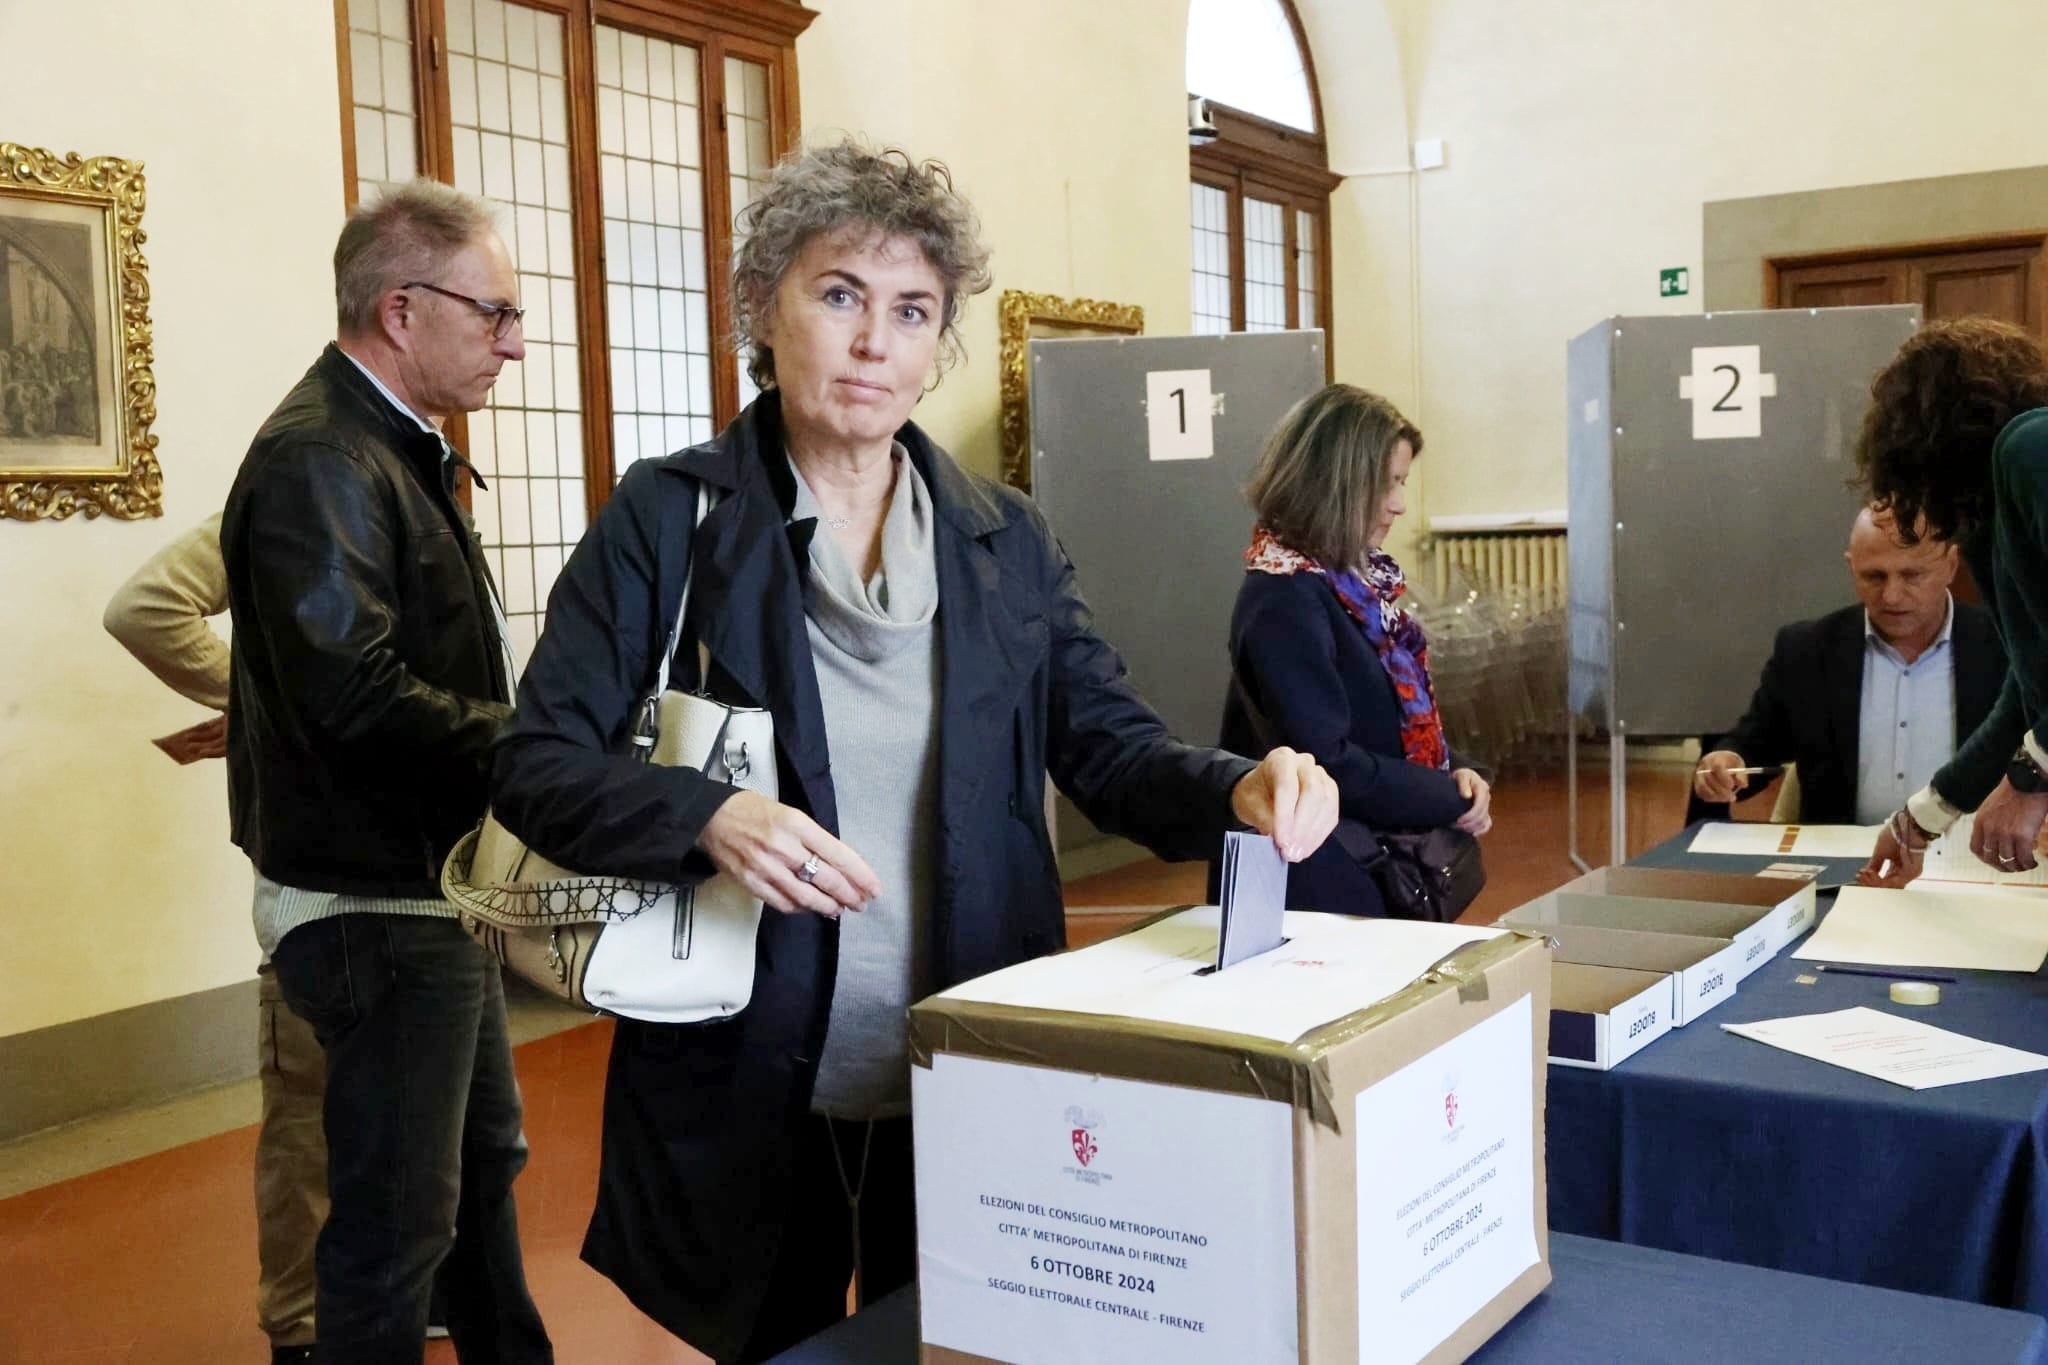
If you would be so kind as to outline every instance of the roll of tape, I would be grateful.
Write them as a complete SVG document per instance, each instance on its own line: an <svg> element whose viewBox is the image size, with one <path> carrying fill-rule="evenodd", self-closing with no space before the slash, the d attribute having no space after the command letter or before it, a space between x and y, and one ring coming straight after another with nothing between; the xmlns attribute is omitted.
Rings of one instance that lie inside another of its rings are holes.
<svg viewBox="0 0 2048 1365"><path fill-rule="evenodd" d="M1897 981L1890 986L1889 994L1892 1002L1913 1006L1927 1006L1937 1004L1940 999L1940 987L1933 983L1917 981Z"/></svg>

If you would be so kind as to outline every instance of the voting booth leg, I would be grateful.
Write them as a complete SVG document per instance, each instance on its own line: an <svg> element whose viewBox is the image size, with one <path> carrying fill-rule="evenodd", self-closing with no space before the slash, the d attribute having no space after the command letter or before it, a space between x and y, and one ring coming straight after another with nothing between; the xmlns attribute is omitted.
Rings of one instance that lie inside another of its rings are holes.
<svg viewBox="0 0 2048 1365"><path fill-rule="evenodd" d="M1617 727L1610 726L1609 745L1610 817L1610 865L1620 866L1627 862L1626 816L1626 742ZM1566 710L1567 760L1567 856L1582 873L1593 869L1579 851L1578 784L1578 735L1575 715Z"/></svg>
<svg viewBox="0 0 2048 1365"><path fill-rule="evenodd" d="M1590 865L1579 852L1578 828L1579 824L1578 791L1578 742L1576 716L1567 708L1566 718L1567 752L1566 774L1567 778L1567 855L1572 864L1582 872L1591 872Z"/></svg>
<svg viewBox="0 0 2048 1365"><path fill-rule="evenodd" d="M1610 730L1609 747L1610 789L1611 814L1610 819L1610 866L1621 866L1627 862L1626 769L1626 739L1616 727Z"/></svg>

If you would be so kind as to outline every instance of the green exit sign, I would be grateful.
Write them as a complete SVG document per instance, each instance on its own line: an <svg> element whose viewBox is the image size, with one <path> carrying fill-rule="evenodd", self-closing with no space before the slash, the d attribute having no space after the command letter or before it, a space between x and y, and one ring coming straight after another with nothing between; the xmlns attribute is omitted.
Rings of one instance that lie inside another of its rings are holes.
<svg viewBox="0 0 2048 1365"><path fill-rule="evenodd" d="M1689 294L1690 284L1689 269L1684 267L1664 269L1660 271L1659 292L1661 297L1675 297Z"/></svg>

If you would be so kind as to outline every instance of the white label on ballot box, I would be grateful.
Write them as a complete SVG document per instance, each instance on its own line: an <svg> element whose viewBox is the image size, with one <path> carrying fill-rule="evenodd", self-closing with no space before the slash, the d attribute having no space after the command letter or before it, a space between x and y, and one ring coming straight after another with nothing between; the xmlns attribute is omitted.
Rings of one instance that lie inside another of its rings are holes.
<svg viewBox="0 0 2048 1365"><path fill-rule="evenodd" d="M1020 1365L1085 1365L1089 1362L1175 1361L1178 1365L1257 1365L1298 1360L1291 1107L1276 1101L941 1054L912 1071L923 1341Z"/></svg>
<svg viewBox="0 0 2048 1365"><path fill-rule="evenodd" d="M1537 1260L1533 1207L1532 1005L1528 996L1362 1092L1356 1098L1360 1360L1386 1365L1419 1361Z"/></svg>

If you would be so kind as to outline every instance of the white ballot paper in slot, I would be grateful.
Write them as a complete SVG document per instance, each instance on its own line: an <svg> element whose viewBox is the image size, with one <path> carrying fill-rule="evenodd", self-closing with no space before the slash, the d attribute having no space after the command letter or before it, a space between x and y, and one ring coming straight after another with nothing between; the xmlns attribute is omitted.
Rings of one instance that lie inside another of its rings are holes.
<svg viewBox="0 0 2048 1365"><path fill-rule="evenodd" d="M1220 884L1220 925L1216 970L1220 970L1278 947L1283 943L1283 913L1290 868L1269 836L1251 832L1228 832L1225 837Z"/></svg>
<svg viewBox="0 0 2048 1365"><path fill-rule="evenodd" d="M1945 890L1916 883L1902 889L1843 887L1832 910L1793 954L1793 958L1891 967L2035 972L2048 957L2048 901L2028 893L2003 893L1992 889Z"/></svg>
<svg viewBox="0 0 2048 1365"><path fill-rule="evenodd" d="M1776 824L1721 821L1701 825L1687 851L1698 854L1720 854L1775 858L1795 854L1809 858L1842 859L1867 859L1873 851L1882 826Z"/></svg>
<svg viewBox="0 0 2048 1365"><path fill-rule="evenodd" d="M1722 1026L1729 1033L1916 1090L2048 1069L2048 1056L1983 1041L1867 1007L1857 1007L1833 1012Z"/></svg>

